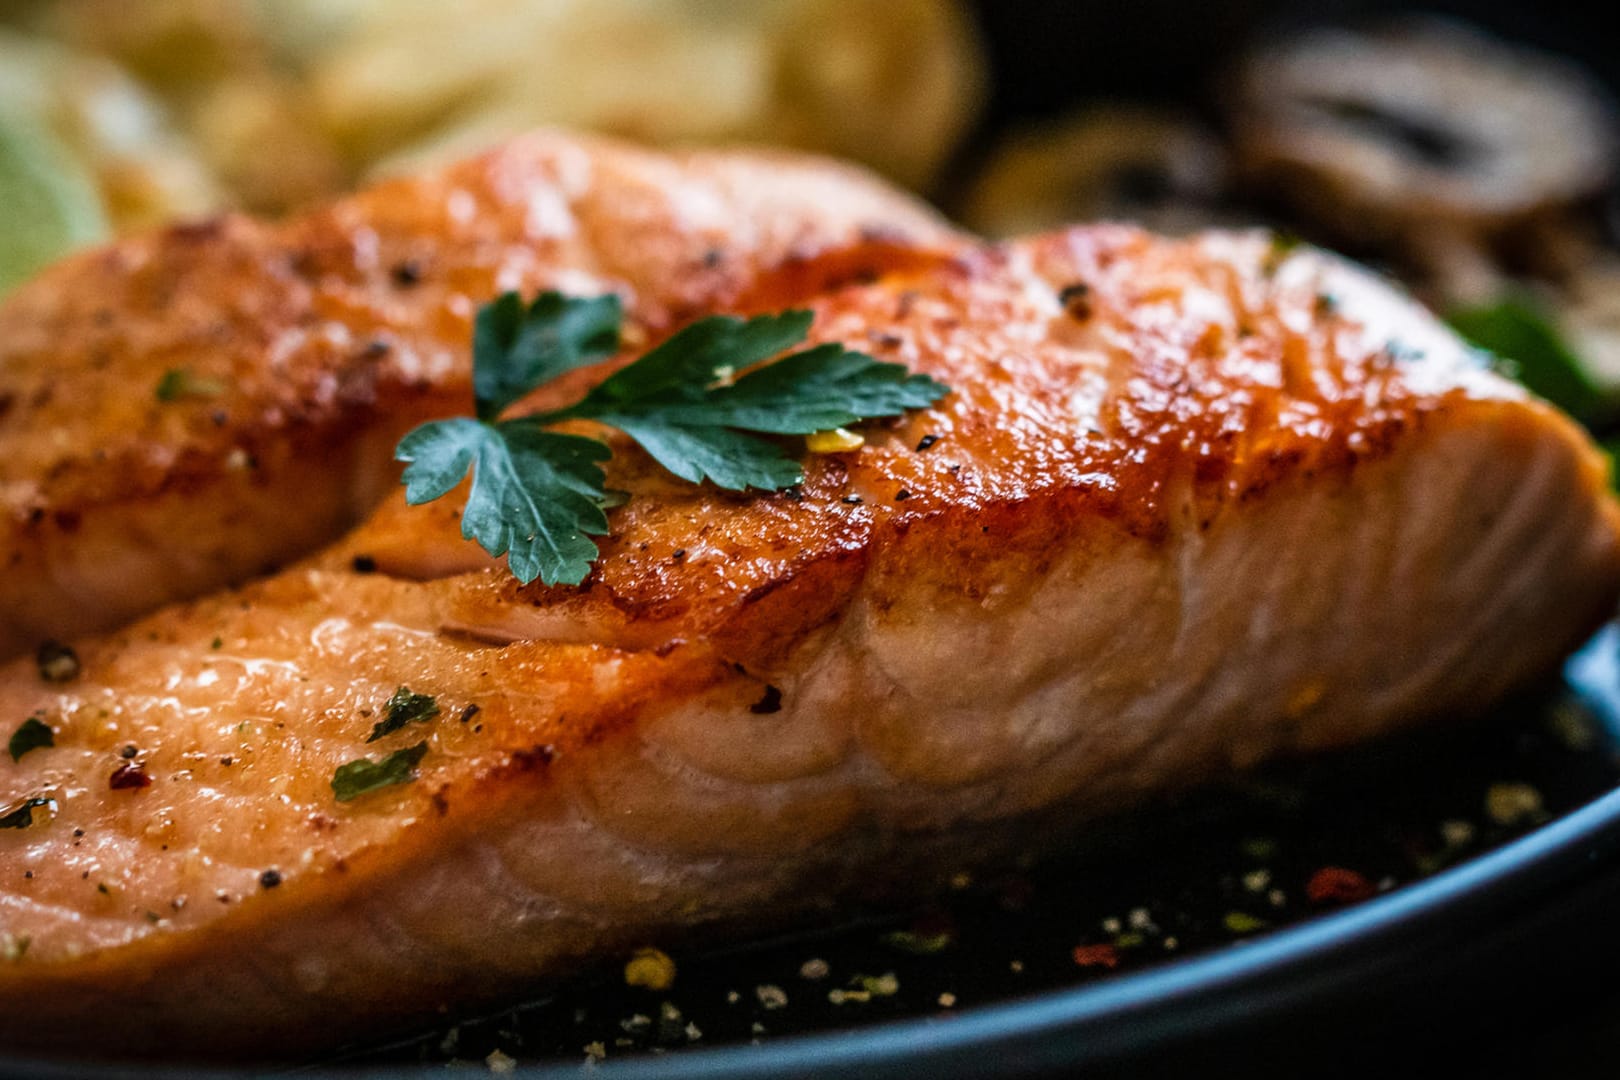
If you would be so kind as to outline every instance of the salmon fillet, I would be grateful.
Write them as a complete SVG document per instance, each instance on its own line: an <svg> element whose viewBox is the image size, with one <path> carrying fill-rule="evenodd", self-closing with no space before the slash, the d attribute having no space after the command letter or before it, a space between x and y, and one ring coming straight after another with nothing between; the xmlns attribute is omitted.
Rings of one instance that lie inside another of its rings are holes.
<svg viewBox="0 0 1620 1080"><path fill-rule="evenodd" d="M0 992L27 1007L0 1010L0 1039L7 1047L270 1057L533 987L619 949L802 917L883 881L923 890L938 874L1048 845L1132 800L1274 757L1349 744L1437 715L1469 713L1551 666L1612 610L1620 583L1620 510L1606 489L1606 461L1569 419L1493 374L1425 313L1360 271L1308 250L1282 258L1262 235L1217 234L1171 242L1123 227L1088 227L960 253L946 262L827 287L808 299L816 341L840 341L937 377L954 389L932 408L867 426L858 451L808 457L801 488L751 497L675 482L624 440L615 441L608 485L628 491L593 573L578 587L523 586L459 536L454 498L412 509L396 497L332 548L269 579L162 610L110 635L81 641L73 679L47 683L31 658L0 668L0 717L40 716L56 743L0 765L0 801L25 823L0 832ZM339 766L424 742L414 779L340 804L328 783ZM400 686L435 698L440 714L370 743L365 740Z"/></svg>
<svg viewBox="0 0 1620 1080"><path fill-rule="evenodd" d="M0 560L8 583L0 598L0 658L51 639L110 629L157 606L241 581L308 554L356 523L398 480L390 451L400 435L422 420L467 409L471 319L477 304L505 289L623 294L630 335L655 334L718 305L774 300L958 241L931 211L849 167L784 154L700 152L671 156L577 135L539 134L426 178L397 181L277 226L236 217L174 227L65 261L0 304Z"/></svg>

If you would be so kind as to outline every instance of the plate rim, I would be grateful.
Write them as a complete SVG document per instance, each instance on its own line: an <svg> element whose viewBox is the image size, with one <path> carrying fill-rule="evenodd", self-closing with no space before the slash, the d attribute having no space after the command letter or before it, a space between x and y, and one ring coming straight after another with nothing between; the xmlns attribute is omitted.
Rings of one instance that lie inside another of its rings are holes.
<svg viewBox="0 0 1620 1080"><path fill-rule="evenodd" d="M777 1036L757 1045L703 1047L599 1063L593 1073L622 1080L730 1080L790 1076L927 1076L932 1080L982 1074L986 1053L999 1054L994 1073L1005 1076L1105 1064L1225 1027L1229 1021L1327 1001L1359 970L1417 941L1430 948L1497 920L1507 910L1620 862L1620 788L1614 789L1519 838L1427 878L1401 886L1364 902L1257 936L1098 981L928 1016L883 1021L850 1029ZM61 1060L0 1058L0 1076L47 1080L175 1077L187 1080L234 1080L271 1071L316 1080L419 1080L443 1065L334 1067L164 1065L100 1066ZM550 1061L520 1065L512 1075L540 1080L578 1079L582 1063Z"/></svg>

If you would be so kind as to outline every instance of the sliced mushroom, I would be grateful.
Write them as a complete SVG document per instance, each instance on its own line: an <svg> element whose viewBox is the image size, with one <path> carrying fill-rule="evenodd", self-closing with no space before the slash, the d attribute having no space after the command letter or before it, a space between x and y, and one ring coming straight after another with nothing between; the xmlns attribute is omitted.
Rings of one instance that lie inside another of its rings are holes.
<svg viewBox="0 0 1620 1080"><path fill-rule="evenodd" d="M1540 215L1558 214L1605 189L1616 167L1615 113L1594 80L1569 63L1541 52L1501 42L1463 24L1433 19L1406 19L1369 34L1333 28L1313 31L1253 54L1239 72L1231 105L1235 145L1241 169L1319 224L1361 244L1394 241L1411 250L1433 242L1443 250L1482 242L1492 234Z"/></svg>
<svg viewBox="0 0 1620 1080"><path fill-rule="evenodd" d="M1051 125L1018 131L1002 142L964 200L963 218L968 226L991 236L1020 235L1068 222L1108 219L1134 221L1170 234L1184 233L1213 223L1217 215L1211 208L1223 189L1227 165L1224 152L1214 137L1177 115L1145 107L1118 105L1090 109Z"/></svg>

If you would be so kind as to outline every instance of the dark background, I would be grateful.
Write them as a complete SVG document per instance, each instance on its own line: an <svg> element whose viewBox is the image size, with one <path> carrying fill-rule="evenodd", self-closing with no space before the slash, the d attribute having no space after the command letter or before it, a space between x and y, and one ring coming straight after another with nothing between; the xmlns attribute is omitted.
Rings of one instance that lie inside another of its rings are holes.
<svg viewBox="0 0 1620 1080"><path fill-rule="evenodd" d="M1196 0L976 0L973 6L991 47L995 90L987 126L994 127L1011 118L1051 114L1087 98L1117 97L1197 105L1206 100L1220 71L1254 38L1304 22L1349 21L1390 13L1416 11L1461 16L1512 40L1534 44L1579 59L1614 87L1620 82L1620 42L1610 28L1616 10L1600 1L1578 4L1563 0L1542 3L1456 0L1425 4L1347 0L1287 3L1276 0L1227 0L1207 3Z"/></svg>

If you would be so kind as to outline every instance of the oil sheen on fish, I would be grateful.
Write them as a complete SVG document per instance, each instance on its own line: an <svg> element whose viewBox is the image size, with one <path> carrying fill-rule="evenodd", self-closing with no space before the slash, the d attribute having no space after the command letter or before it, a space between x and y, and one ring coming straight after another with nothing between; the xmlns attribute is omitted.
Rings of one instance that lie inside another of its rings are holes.
<svg viewBox="0 0 1620 1080"><path fill-rule="evenodd" d="M176 227L69 259L0 304L0 563L8 583L0 598L0 658L45 640L110 629L157 606L246 579L310 553L357 522L396 482L390 450L400 434L424 419L461 410L469 398L469 344L474 308L502 289L621 293L628 304L630 334L654 334L718 304L791 295L832 277L870 272L915 249L949 246L954 237L930 211L851 168L782 154L698 152L670 157L603 140L542 133L429 177L394 182L277 226L234 217Z"/></svg>
<svg viewBox="0 0 1620 1080"><path fill-rule="evenodd" d="M954 389L932 408L864 426L861 449L808 457L800 489L747 497L677 482L617 440L608 485L629 492L592 574L578 587L523 586L459 537L454 499L411 509L396 497L333 547L266 580L164 609L108 635L80 640L72 681L47 683L31 657L0 668L0 717L40 717L56 744L0 763L0 802L22 827L0 830L0 980L0 1042L9 1047L271 1056L527 989L633 947L783 922L887 880L922 889L936 876L1061 838L1133 800L1277 756L1346 745L1425 719L1471 712L1549 668L1612 610L1620 583L1620 518L1604 459L1572 421L1492 373L1422 311L1360 271L1308 250L1283 255L1261 235L1213 234L1174 242L1122 227L1087 226L815 289L815 340L840 341L937 377ZM425 744L412 780L339 803L329 783L337 767ZM399 687L434 696L438 715L366 742Z"/></svg>

